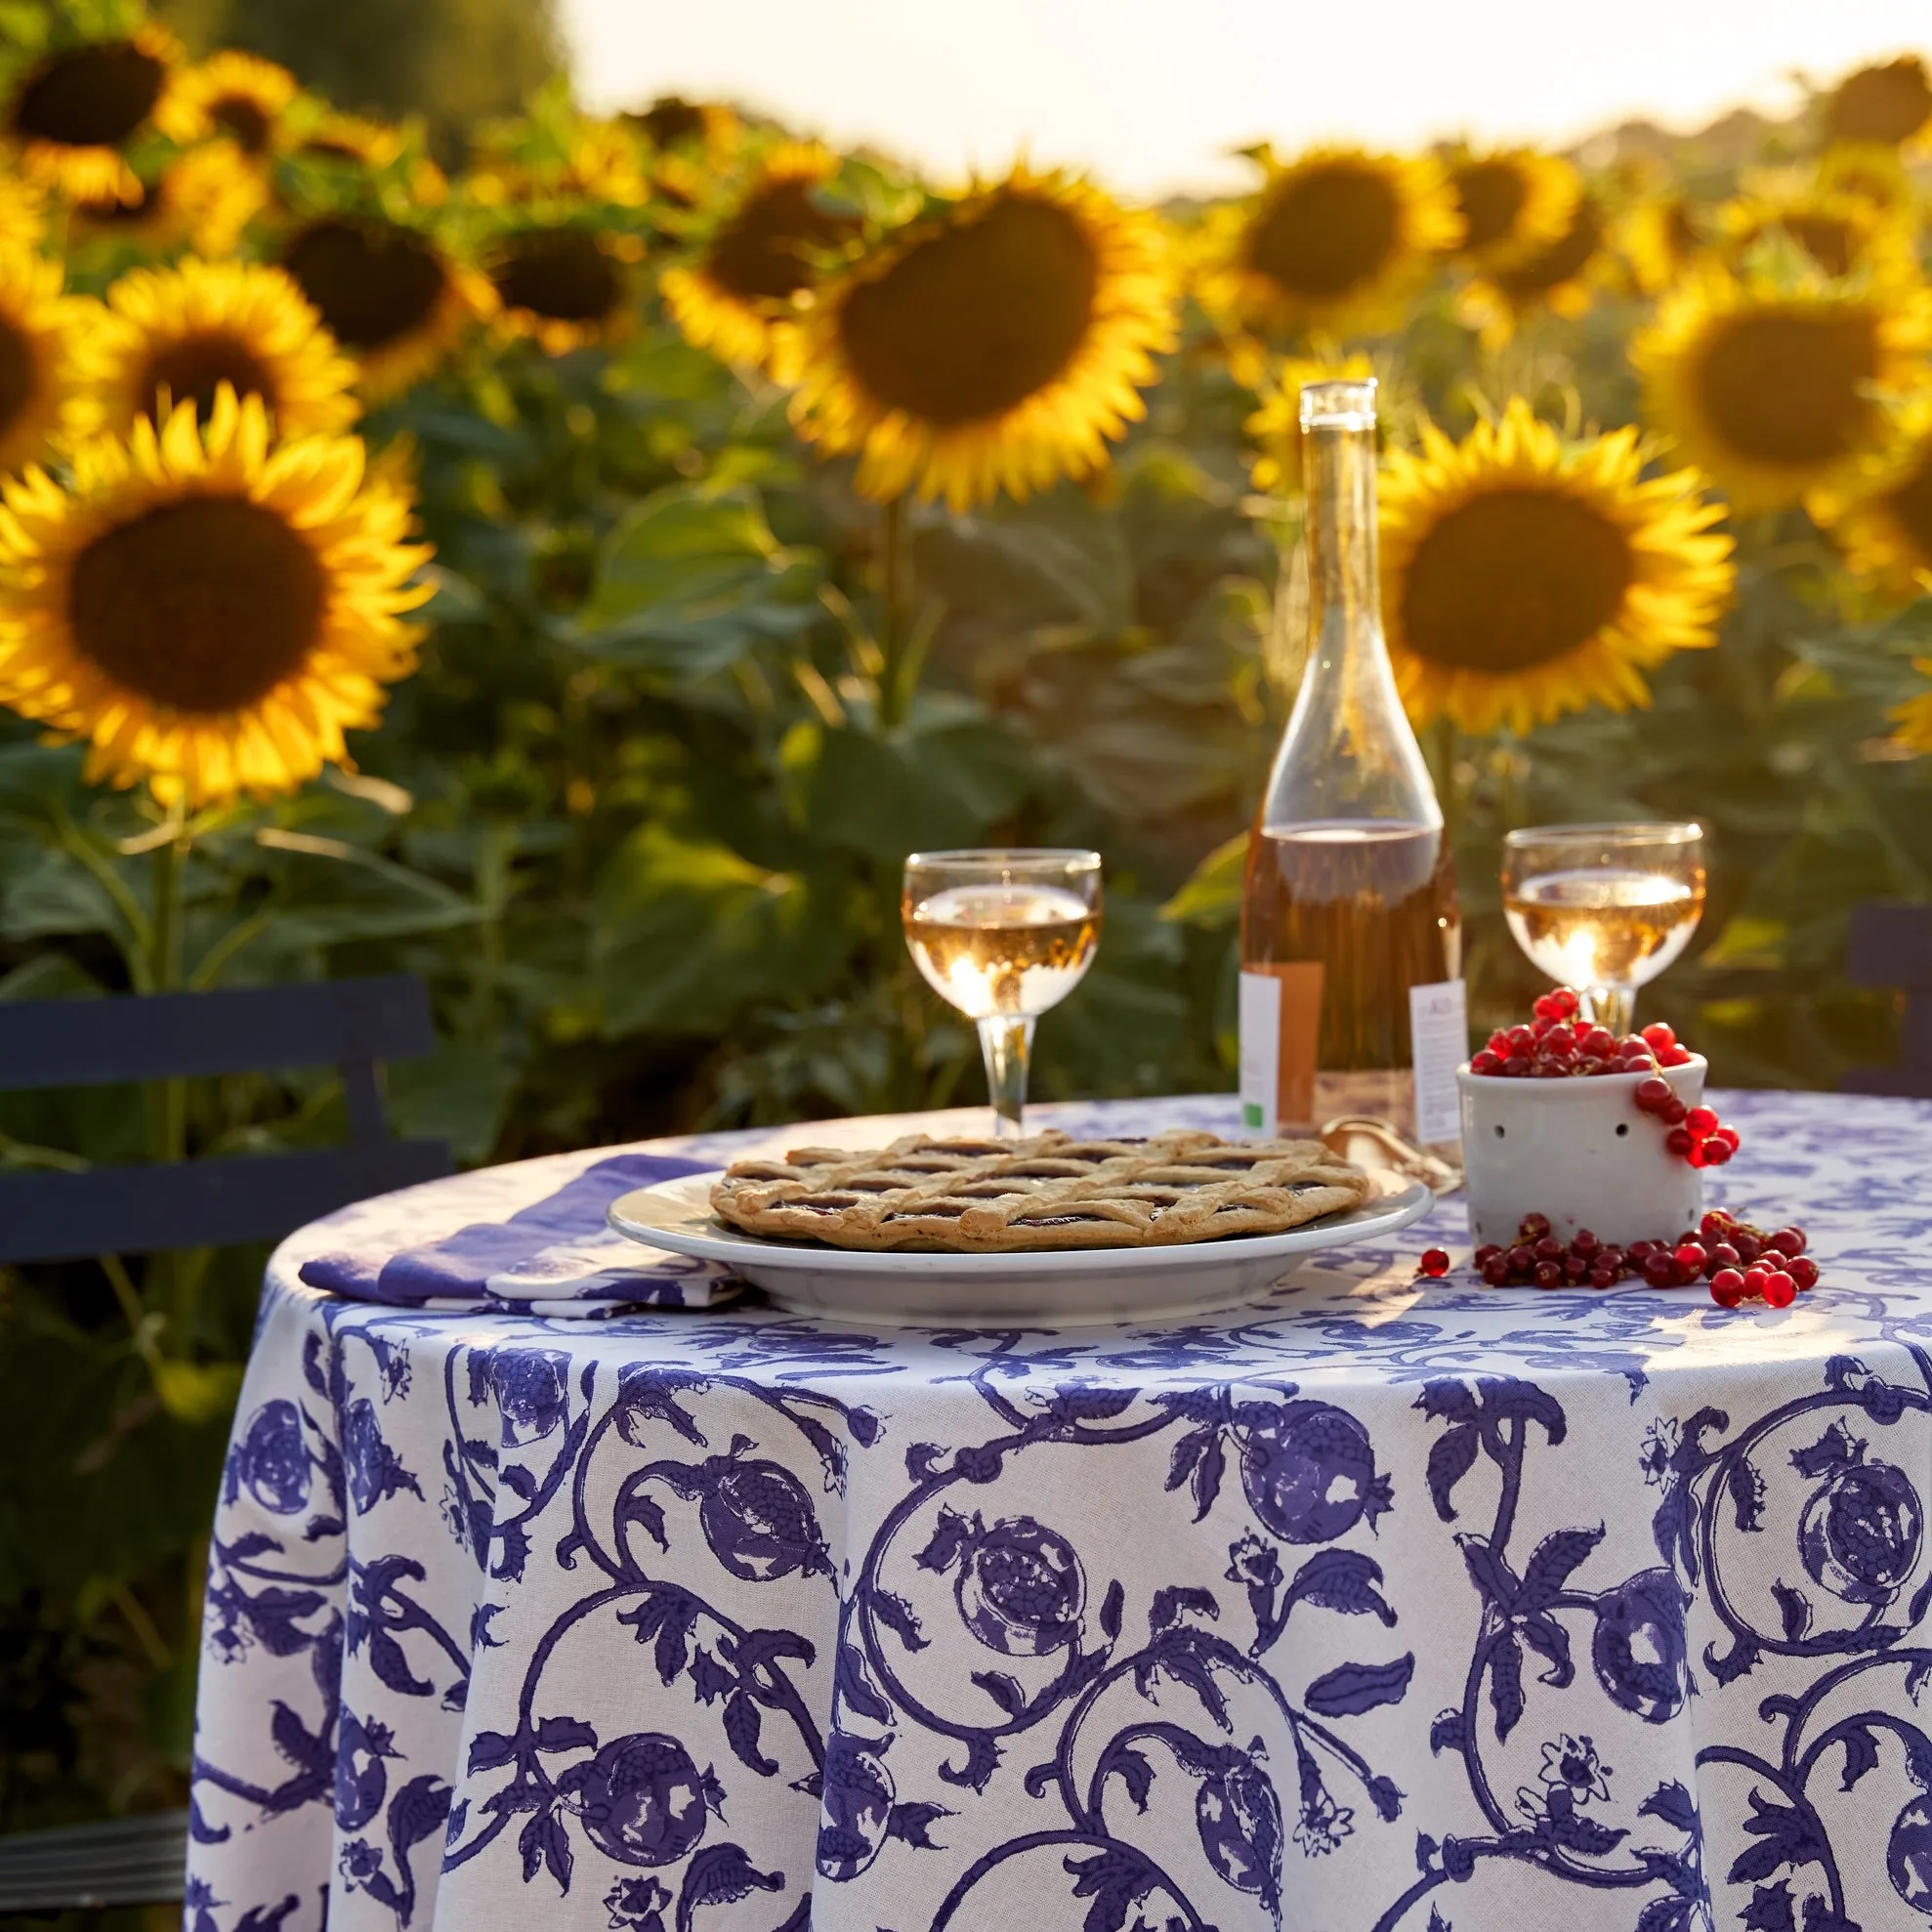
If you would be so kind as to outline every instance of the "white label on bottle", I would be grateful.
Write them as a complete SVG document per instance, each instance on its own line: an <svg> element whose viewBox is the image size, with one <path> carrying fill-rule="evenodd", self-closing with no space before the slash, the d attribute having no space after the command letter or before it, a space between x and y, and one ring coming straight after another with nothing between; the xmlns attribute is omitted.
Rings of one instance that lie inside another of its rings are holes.
<svg viewBox="0 0 1932 1932"><path fill-rule="evenodd" d="M1461 1141L1460 1100L1454 1073L1467 1056L1468 1036L1464 981L1457 980L1426 986L1412 986L1409 990L1417 1141L1427 1145Z"/></svg>
<svg viewBox="0 0 1932 1932"><path fill-rule="evenodd" d="M1277 1134L1282 981L1275 975L1241 972L1239 985L1239 1083L1242 1133L1257 1139L1273 1139Z"/></svg>

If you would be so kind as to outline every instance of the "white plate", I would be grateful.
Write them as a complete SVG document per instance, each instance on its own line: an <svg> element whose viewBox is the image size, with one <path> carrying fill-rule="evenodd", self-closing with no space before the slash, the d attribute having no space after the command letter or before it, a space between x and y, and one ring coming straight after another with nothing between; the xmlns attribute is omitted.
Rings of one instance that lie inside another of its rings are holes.
<svg viewBox="0 0 1932 1932"><path fill-rule="evenodd" d="M1374 1175L1381 1192L1361 1207L1281 1233L1170 1246L992 1254L862 1251L758 1238L724 1226L712 1216L708 1196L722 1169L657 1183L623 1196L608 1209L611 1228L645 1244L726 1264L786 1310L896 1326L1029 1322L1075 1325L1220 1311L1249 1301L1274 1284L1299 1256L1365 1242L1405 1229L1425 1214L1435 1198L1426 1185Z"/></svg>

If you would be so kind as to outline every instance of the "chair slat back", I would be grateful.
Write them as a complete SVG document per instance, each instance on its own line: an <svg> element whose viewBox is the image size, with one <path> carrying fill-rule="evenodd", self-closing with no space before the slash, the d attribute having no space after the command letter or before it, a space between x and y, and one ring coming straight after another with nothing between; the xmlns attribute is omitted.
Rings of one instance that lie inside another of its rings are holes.
<svg viewBox="0 0 1932 1932"><path fill-rule="evenodd" d="M386 1059L417 1057L434 1049L435 1035L425 987L411 976L395 975L287 987L11 1004L0 1002L0 1092L201 1077L327 1064L340 1068L351 1137L343 1147L169 1164L0 1173L0 1263L37 1262L276 1240L307 1222L361 1198L448 1174L452 1163L446 1142L390 1138L375 1070Z"/></svg>
<svg viewBox="0 0 1932 1932"><path fill-rule="evenodd" d="M1858 907L1853 913L1848 937L1847 974L1852 983L1866 987L1902 989L1906 994L1899 1066L1852 1070L1840 1078L1840 1091L1932 1099L1932 905L1874 902Z"/></svg>
<svg viewBox="0 0 1932 1932"><path fill-rule="evenodd" d="M388 976L312 984L89 1000L0 1003L0 1091L21 1091L270 1071L302 1066L409 1058L431 1052L435 1038L425 987L410 975Z"/></svg>

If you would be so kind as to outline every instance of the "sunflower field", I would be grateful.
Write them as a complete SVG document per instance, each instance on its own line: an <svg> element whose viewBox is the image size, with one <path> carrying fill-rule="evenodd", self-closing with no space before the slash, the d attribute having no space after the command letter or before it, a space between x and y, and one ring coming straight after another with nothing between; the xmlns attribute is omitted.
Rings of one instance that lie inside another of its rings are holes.
<svg viewBox="0 0 1932 1932"><path fill-rule="evenodd" d="M432 988L441 1047L389 1076L393 1122L481 1162L668 1131L976 1100L977 1041L915 980L898 929L897 872L908 848L999 841L1098 846L1109 864L1109 927L1092 977L1041 1029L1036 1093L1193 1092L1231 1085L1240 842L1300 669L1298 391L1317 376L1373 372L1383 383L1383 600L1393 657L1452 824L1481 1026L1520 1005L1527 974L1495 916L1501 832L1548 819L1701 818L1712 839L1712 897L1695 951L1649 1002L1695 1030L1728 1083L1816 1086L1897 1051L1893 1004L1844 982L1845 920L1867 899L1932 897L1932 298L1926 275L1932 84L1912 56L1845 75L1788 123L1729 121L1701 139L1604 137L1578 152L1247 148L1248 192L1151 210L1036 167L948 186L716 105L667 99L609 120L581 114L560 85L439 157L421 128L346 116L251 55L189 60L131 0L0 8L0 999L70 998L408 970ZM202 1542L263 1257L222 1252L0 1275L0 1829L182 1801ZM326 1143L344 1127L336 1079L320 1071L150 1095L105 1090L0 1097L0 1163L19 1169Z"/></svg>

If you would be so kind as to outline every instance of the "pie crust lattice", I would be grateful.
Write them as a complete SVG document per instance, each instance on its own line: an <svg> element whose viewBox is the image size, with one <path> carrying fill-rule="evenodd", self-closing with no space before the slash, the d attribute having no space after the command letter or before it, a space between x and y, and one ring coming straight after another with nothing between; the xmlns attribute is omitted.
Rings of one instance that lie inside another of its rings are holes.
<svg viewBox="0 0 1932 1932"><path fill-rule="evenodd" d="M1315 1141L1231 1143L1205 1131L1176 1130L1146 1140L1081 1140L1051 1130L1017 1142L906 1136L875 1151L801 1147L780 1159L750 1159L734 1164L712 1188L711 1204L721 1220L749 1234L815 1240L847 1249L985 1252L1181 1244L1283 1231L1361 1204L1371 1192L1367 1177Z"/></svg>

